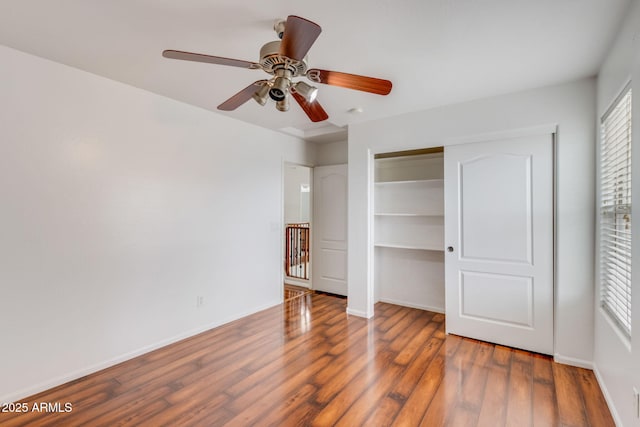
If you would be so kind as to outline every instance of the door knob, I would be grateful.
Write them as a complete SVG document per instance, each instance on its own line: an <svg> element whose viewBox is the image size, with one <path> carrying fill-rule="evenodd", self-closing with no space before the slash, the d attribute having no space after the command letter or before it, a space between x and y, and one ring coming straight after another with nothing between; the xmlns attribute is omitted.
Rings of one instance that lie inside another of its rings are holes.
<svg viewBox="0 0 640 427"><path fill-rule="evenodd" d="M447 249L448 252L453 252L454 250L455 249L451 246L448 246Z"/></svg>

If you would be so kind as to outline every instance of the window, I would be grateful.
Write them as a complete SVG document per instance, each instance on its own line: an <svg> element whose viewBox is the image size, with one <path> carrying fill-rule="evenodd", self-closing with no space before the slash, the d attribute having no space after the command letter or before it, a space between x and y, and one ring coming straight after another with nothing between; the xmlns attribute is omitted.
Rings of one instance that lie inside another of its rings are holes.
<svg viewBox="0 0 640 427"><path fill-rule="evenodd" d="M600 181L601 191L600 240L601 306L620 327L622 332L630 338L631 334L631 177L631 90L629 85L603 117L601 122Z"/></svg>

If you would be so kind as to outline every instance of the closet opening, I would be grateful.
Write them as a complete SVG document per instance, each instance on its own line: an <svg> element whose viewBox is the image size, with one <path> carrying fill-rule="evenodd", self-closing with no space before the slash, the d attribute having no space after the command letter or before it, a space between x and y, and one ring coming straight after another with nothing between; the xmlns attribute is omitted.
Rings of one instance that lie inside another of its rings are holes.
<svg viewBox="0 0 640 427"><path fill-rule="evenodd" d="M444 222L444 147L376 154L374 160L374 298L378 301L443 313L445 309Z"/></svg>

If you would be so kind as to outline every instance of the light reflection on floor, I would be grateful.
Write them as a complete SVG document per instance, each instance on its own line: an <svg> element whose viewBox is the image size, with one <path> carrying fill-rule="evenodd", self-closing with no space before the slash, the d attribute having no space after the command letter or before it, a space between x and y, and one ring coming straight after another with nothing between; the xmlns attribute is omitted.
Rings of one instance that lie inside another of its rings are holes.
<svg viewBox="0 0 640 427"><path fill-rule="evenodd" d="M311 317L312 295L310 290L300 287L285 285L285 297L283 314L287 335L294 332L298 335L308 332L311 326Z"/></svg>

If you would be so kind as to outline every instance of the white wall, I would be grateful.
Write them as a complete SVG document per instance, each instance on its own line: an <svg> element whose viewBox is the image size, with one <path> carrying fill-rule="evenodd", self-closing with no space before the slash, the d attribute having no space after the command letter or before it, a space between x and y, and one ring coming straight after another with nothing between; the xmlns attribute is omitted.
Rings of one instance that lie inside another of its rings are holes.
<svg viewBox="0 0 640 427"><path fill-rule="evenodd" d="M640 248L639 228L640 213L637 202L632 212L632 229L637 231L633 233L632 254L633 277L632 302L632 339L630 343L621 338L600 308L599 304L595 304L595 343L594 362L599 381L618 424L626 426L640 425L640 421L634 414L633 386L640 391L640 349L637 338L640 334ZM632 80L633 113L632 126L633 131L632 152L634 168L632 174L633 201L640 200L640 105L640 2L634 1L622 28L599 73L597 88L597 117L598 121L627 83ZM599 281L596 279L596 295L599 295ZM599 278L599 271L595 277Z"/></svg>
<svg viewBox="0 0 640 427"><path fill-rule="evenodd" d="M311 180L311 170L309 167L292 164L286 164L284 168L284 220L285 224L306 222L310 222L310 211L311 205L310 192L302 193L301 186L306 185L310 190Z"/></svg>
<svg viewBox="0 0 640 427"><path fill-rule="evenodd" d="M103 78L0 46L0 337L0 401L9 402L161 345L281 302L282 297L282 169L284 161L312 164L306 143ZM197 296L203 296L203 307L196 308ZM251 268L246 268L249 247L251 252Z"/></svg>
<svg viewBox="0 0 640 427"><path fill-rule="evenodd" d="M557 360L584 366L591 366L593 354L593 287L594 207L595 79L585 79L575 82L423 111L371 122L349 126L349 164L349 294L348 309L350 313L370 316L373 312L373 276L371 266L372 257L370 236L371 218L368 212L372 153L385 152L445 145L466 140L481 139L492 134L540 126L557 125L557 252L555 330Z"/></svg>
<svg viewBox="0 0 640 427"><path fill-rule="evenodd" d="M315 144L315 166L322 166L346 164L348 160L348 154L347 149L348 145L347 141L336 141L338 142L324 143L319 143Z"/></svg>

